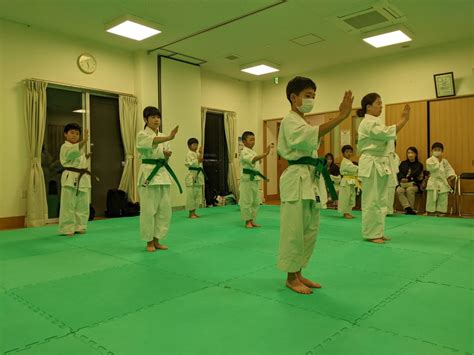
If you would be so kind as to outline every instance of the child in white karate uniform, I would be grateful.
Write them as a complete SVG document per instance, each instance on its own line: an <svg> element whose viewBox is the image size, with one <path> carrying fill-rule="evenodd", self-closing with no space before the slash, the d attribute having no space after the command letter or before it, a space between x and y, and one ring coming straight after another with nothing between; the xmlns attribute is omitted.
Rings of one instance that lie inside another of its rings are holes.
<svg viewBox="0 0 474 355"><path fill-rule="evenodd" d="M365 95L361 102L361 109L357 110L357 115L364 118L359 126L358 133L359 139L358 144L358 148L361 153L359 164L358 176L362 182L362 230L363 238L368 241L381 244L390 239L385 234L384 227L387 208L387 184L392 171L388 155L387 145L389 141L395 140L397 132L405 126L409 119L410 109L409 105L406 105L403 111L401 119L396 125L386 126L379 117L382 111L382 103L380 95L376 93L372 93Z"/></svg>
<svg viewBox="0 0 474 355"><path fill-rule="evenodd" d="M387 195L387 209L386 213L388 217L389 216L394 214L394 204L395 192L398 185L398 176L400 161L399 157L395 150L396 145L395 141L389 141L387 145L388 151L388 155L390 167L392 172L388 180L386 193Z"/></svg>
<svg viewBox="0 0 474 355"><path fill-rule="evenodd" d="M342 150L343 158L340 165L340 172L342 176L339 191L338 211L347 219L351 219L356 218L351 213L352 210L356 202L356 195L360 192L361 186L358 177L358 166L352 162L351 158L353 154L353 148L349 145L343 145Z"/></svg>
<svg viewBox="0 0 474 355"><path fill-rule="evenodd" d="M240 154L240 161L242 172L240 182L240 197L239 202L241 214L241 218L245 223L245 227L248 228L261 227L255 221L261 201L259 186L261 179L268 180L265 176L260 173L257 167L257 163L269 155L271 149L271 145L268 145L264 153L259 155L252 149L255 144L255 136L253 132L245 131L242 135L242 140L244 147Z"/></svg>
<svg viewBox="0 0 474 355"><path fill-rule="evenodd" d="M185 165L188 169L188 173L185 180L186 190L186 208L189 212L189 218L193 219L201 217L196 214L196 209L200 207L203 199L202 194L204 183L205 174L202 166L203 158L203 151L202 147L198 147L199 141L195 138L190 138L187 143L189 150L186 156Z"/></svg>
<svg viewBox="0 0 474 355"><path fill-rule="evenodd" d="M80 140L81 132L81 127L73 122L65 126L64 131L65 143L61 146L60 153L60 162L64 169L61 179L61 197L59 221L59 233L71 237L76 233L85 234L90 210L91 174L88 168L89 165L88 160L91 155L85 153L88 136L88 130L85 128L82 140Z"/></svg>
<svg viewBox="0 0 474 355"><path fill-rule="evenodd" d="M140 229L141 239L147 243L146 249L150 252L157 250L165 250L169 248L161 243L167 236L170 224L172 211L170 197L171 174L177 183L177 179L168 164L168 161L172 154L169 141L173 140L178 130L178 126L173 129L168 136L159 131L161 120L161 114L158 108L149 106L143 110L143 116L146 123L144 129L137 134L136 145L138 151L141 164L138 176L138 190L140 198Z"/></svg>
<svg viewBox="0 0 474 355"><path fill-rule="evenodd" d="M454 170L447 160L443 158L444 147L442 143L437 142L432 145L432 156L426 160L426 164L427 170L430 174L426 188L427 194L426 211L431 214L438 213L438 216L443 216L447 213L448 199L448 193L453 191L451 185L456 178L456 174Z"/></svg>
<svg viewBox="0 0 474 355"><path fill-rule="evenodd" d="M282 120L278 137L278 154L284 159L288 160L289 165L280 178L280 197L281 201L280 212L280 241L278 261L278 268L287 273L286 286L295 292L303 294L312 294L312 288L321 288L320 284L304 277L302 271L308 264L313 253L320 224L320 212L321 206L319 180L317 174L326 169L323 159L317 159L317 151L321 138L348 117L352 109L353 94L347 90L339 107L339 115L335 119L318 126L312 126L306 120L304 114L309 112L313 109L316 90L316 85L311 79L303 77L296 77L288 83L286 90L286 96L291 105L291 109Z"/></svg>

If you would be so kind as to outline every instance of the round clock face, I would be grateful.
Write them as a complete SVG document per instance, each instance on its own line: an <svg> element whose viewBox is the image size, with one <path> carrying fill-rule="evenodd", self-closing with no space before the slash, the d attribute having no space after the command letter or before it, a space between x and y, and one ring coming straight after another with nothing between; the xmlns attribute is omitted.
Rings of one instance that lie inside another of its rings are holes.
<svg viewBox="0 0 474 355"><path fill-rule="evenodd" d="M96 60L92 55L87 53L82 53L78 58L77 62L79 69L83 72L87 74L91 74L96 71L97 64Z"/></svg>

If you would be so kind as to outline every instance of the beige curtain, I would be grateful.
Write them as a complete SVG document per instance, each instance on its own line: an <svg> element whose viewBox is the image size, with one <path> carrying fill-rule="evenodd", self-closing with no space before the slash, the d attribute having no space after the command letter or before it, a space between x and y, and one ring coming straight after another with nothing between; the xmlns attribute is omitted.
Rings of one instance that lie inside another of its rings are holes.
<svg viewBox="0 0 474 355"><path fill-rule="evenodd" d="M136 175L137 159L137 155L135 147L138 123L138 101L136 97L126 96L121 95L119 98L119 109L120 125L123 144L125 152L125 162L121 180L118 188L126 192L132 202L138 202L138 195L136 183L137 173Z"/></svg>
<svg viewBox="0 0 474 355"><path fill-rule="evenodd" d="M224 125L228 151L229 168L228 173L228 181L229 189L235 196L238 201L239 198L239 187L237 182L237 178L234 155L235 157L235 149L237 144L236 127L236 116L235 112L224 112Z"/></svg>
<svg viewBox="0 0 474 355"><path fill-rule="evenodd" d="M201 145L204 153L205 149L205 135L206 119L206 115L208 111L207 108L202 107L201 110ZM207 205L205 193L205 185L203 186L202 201L202 206L206 207Z"/></svg>
<svg viewBox="0 0 474 355"><path fill-rule="evenodd" d="M24 109L24 114L25 120L30 163L27 190L27 205L25 223L27 227L41 226L46 224L48 217L48 212L45 185L43 171L41 165L41 156L45 130L47 98L46 93L47 83L31 80L26 80L26 97Z"/></svg>
<svg viewBox="0 0 474 355"><path fill-rule="evenodd" d="M206 119L206 115L208 111L205 107L201 108L201 144L204 150L205 142L205 135Z"/></svg>

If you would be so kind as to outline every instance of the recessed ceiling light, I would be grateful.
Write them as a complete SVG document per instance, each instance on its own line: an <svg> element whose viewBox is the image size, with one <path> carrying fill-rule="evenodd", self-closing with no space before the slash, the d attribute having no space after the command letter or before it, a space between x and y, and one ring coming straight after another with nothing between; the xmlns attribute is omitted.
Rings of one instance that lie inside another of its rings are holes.
<svg viewBox="0 0 474 355"><path fill-rule="evenodd" d="M363 40L374 47L378 48L396 44L410 41L412 40L410 37L400 30L390 32L370 37L364 38Z"/></svg>
<svg viewBox="0 0 474 355"><path fill-rule="evenodd" d="M254 64L252 65L247 65L243 67L242 67L241 71L258 76L279 71L274 65L260 64Z"/></svg>
<svg viewBox="0 0 474 355"><path fill-rule="evenodd" d="M117 35L140 41L155 35L161 33L161 31L151 27L140 24L134 21L129 20L125 20L120 23L112 27L109 27L106 31Z"/></svg>

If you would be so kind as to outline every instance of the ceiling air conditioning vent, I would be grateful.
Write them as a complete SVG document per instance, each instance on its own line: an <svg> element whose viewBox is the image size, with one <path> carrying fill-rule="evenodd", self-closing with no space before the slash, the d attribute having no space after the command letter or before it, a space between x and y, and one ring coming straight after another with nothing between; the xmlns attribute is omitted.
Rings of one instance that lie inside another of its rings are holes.
<svg viewBox="0 0 474 355"><path fill-rule="evenodd" d="M367 8L361 9L357 9L348 13L336 17L336 21L337 25L346 31L346 32L358 34L375 30L381 28L405 22L406 18L400 11L387 2L382 2Z"/></svg>

